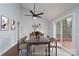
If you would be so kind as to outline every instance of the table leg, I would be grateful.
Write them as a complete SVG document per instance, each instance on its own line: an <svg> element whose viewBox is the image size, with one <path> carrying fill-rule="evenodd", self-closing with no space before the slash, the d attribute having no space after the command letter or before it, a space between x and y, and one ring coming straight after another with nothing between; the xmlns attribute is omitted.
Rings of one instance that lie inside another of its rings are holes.
<svg viewBox="0 0 79 59"><path fill-rule="evenodd" d="M28 51L29 47L28 49L28 43L27 45L27 54L26 54L28 57Z"/></svg>
<svg viewBox="0 0 79 59"><path fill-rule="evenodd" d="M56 49L56 57L57 55L57 40L55 41L56 47L55 46Z"/></svg>
<svg viewBox="0 0 79 59"><path fill-rule="evenodd" d="M50 56L50 42L48 45L48 56Z"/></svg>

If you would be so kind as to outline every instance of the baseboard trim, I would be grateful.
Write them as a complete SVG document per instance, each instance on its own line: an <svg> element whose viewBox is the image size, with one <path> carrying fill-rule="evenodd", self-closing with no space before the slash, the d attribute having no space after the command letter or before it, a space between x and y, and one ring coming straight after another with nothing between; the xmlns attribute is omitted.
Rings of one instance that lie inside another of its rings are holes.
<svg viewBox="0 0 79 59"><path fill-rule="evenodd" d="M72 55L72 56L76 56L75 55L74 53L69 51L69 49L63 47L61 48L65 50L63 51L65 51Z"/></svg>
<svg viewBox="0 0 79 59"><path fill-rule="evenodd" d="M68 51L70 50L62 46L58 46L61 48L65 51L73 56L75 56L75 53Z"/></svg>
<svg viewBox="0 0 79 59"><path fill-rule="evenodd" d="M0 56L1 56L14 46L18 43L16 41L15 43L10 46L10 47L6 49L1 53L0 52Z"/></svg>

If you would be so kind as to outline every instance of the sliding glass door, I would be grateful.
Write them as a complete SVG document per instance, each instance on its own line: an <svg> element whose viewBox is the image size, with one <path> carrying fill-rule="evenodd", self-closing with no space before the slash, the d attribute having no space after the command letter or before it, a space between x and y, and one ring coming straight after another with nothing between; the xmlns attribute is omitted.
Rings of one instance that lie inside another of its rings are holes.
<svg viewBox="0 0 79 59"><path fill-rule="evenodd" d="M66 48L70 48L68 49L72 48L72 16L69 17L64 20L63 21L63 29L62 27L63 31L63 46Z"/></svg>
<svg viewBox="0 0 79 59"><path fill-rule="evenodd" d="M60 21L57 21L56 24L56 37L59 43L66 48L70 48L68 49L72 48L72 19L73 19L71 15L70 17L68 17Z"/></svg>

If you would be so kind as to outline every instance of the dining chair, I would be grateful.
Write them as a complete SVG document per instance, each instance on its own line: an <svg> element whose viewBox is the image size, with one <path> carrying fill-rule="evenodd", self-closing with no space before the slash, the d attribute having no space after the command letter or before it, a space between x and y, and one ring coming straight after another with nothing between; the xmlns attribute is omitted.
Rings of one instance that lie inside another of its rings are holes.
<svg viewBox="0 0 79 59"><path fill-rule="evenodd" d="M26 36L22 38L18 41L18 52L20 56L23 52L24 54L23 49L27 50L26 49L27 45L26 43L26 40L27 36Z"/></svg>
<svg viewBox="0 0 79 59"><path fill-rule="evenodd" d="M46 44L44 45L32 45L32 55L35 56L47 56L48 54L47 50L48 52L48 45Z"/></svg>
<svg viewBox="0 0 79 59"><path fill-rule="evenodd" d="M48 46L46 45L33 45L29 48L31 48L32 55L38 56L41 55L42 56L43 55L47 55L48 51L47 53L48 48L47 50ZM30 33L30 36L29 36L31 40L37 40L35 39L41 40L39 39L44 37L44 34L38 31Z"/></svg>
<svg viewBox="0 0 79 59"><path fill-rule="evenodd" d="M55 49L56 54L55 54L57 57L57 48L58 48L57 44L57 40L55 38L48 36L46 37L49 39L50 43L50 48L52 48L52 52L54 47Z"/></svg>

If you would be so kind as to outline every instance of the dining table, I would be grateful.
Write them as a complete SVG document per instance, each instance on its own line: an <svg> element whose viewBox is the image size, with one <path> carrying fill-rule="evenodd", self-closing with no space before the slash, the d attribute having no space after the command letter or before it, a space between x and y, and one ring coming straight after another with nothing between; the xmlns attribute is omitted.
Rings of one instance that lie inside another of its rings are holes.
<svg viewBox="0 0 79 59"><path fill-rule="evenodd" d="M29 48L30 50L29 46L30 47L33 45L40 45L47 44L48 48L48 52L47 50L48 54L46 55L50 56L50 43L49 39L45 38L29 38L31 39L27 40L26 44L27 42L27 57L29 54Z"/></svg>

